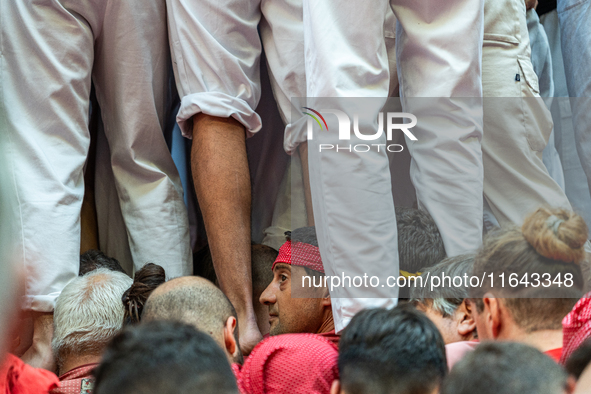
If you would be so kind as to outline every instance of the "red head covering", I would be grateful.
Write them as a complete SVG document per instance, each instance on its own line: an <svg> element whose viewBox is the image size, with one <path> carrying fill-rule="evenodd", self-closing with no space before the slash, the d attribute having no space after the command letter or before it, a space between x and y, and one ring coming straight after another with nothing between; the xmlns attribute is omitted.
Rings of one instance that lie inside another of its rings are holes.
<svg viewBox="0 0 591 394"><path fill-rule="evenodd" d="M291 265L306 267L319 272L324 273L324 269L320 253L319 248L310 244L299 242L292 243L291 241L287 241L280 247L278 255L272 267L272 270L277 263L283 263Z"/></svg>
<svg viewBox="0 0 591 394"><path fill-rule="evenodd" d="M267 338L257 345L246 360L240 371L235 371L239 388L242 394L329 394L333 381L338 378L338 352L336 346L327 340L315 334L286 334Z"/></svg>
<svg viewBox="0 0 591 394"><path fill-rule="evenodd" d="M589 292L575 304L572 310L562 321L563 329L563 349L560 361L563 365L570 356L587 338L591 337L591 292Z"/></svg>

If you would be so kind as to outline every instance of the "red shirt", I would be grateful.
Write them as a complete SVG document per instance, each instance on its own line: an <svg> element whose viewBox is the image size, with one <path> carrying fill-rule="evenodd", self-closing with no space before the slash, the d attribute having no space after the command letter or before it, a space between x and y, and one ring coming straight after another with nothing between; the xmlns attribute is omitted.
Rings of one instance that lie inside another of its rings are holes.
<svg viewBox="0 0 591 394"><path fill-rule="evenodd" d="M91 372L100 364L96 363L92 363L77 367L59 377L60 382L60 387L51 391L51 394L90 394L93 392L94 384L94 378Z"/></svg>
<svg viewBox="0 0 591 394"><path fill-rule="evenodd" d="M19 358L9 353L0 369L0 394L47 394L53 389L59 386L59 381L56 375L46 370L34 368L26 364Z"/></svg>

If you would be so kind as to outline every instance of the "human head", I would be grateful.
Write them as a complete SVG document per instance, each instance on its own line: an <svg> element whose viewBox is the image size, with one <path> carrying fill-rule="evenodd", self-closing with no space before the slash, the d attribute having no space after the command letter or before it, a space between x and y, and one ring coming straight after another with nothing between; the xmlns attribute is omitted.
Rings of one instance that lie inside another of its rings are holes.
<svg viewBox="0 0 591 394"><path fill-rule="evenodd" d="M237 316L235 309L223 292L207 279L195 276L186 276L173 279L159 286L149 297L143 309L142 321L178 321L189 324L210 335L226 353L228 358L232 362L242 362L242 356L240 352L238 341Z"/></svg>
<svg viewBox="0 0 591 394"><path fill-rule="evenodd" d="M263 292L272 281L273 277L272 265L277 257L278 253L275 249L265 245L252 245L251 250L252 275L253 297L253 304L257 320L257 324L263 336L269 333L270 327L268 309L265 305L260 303L259 300Z"/></svg>
<svg viewBox="0 0 591 394"><path fill-rule="evenodd" d="M354 316L343 332L339 344L339 362L340 382L333 384L332 394L388 394L392 393L403 394L427 394L436 393L447 372L445 346L441 335L435 326L425 315L408 305L401 305L393 309L371 309L363 310Z"/></svg>
<svg viewBox="0 0 591 394"><path fill-rule="evenodd" d="M139 323L142 315L143 307L151 293L160 285L166 281L166 276L164 268L158 265L151 263L146 263L140 270L135 273L133 283L129 289L125 291L121 300L125 308L124 324L130 324Z"/></svg>
<svg viewBox="0 0 591 394"><path fill-rule="evenodd" d="M282 245L277 258L273 265L273 280L261 295L260 302L269 308L270 335L276 335L290 333L318 333L325 322L332 319L331 301L327 286L324 282L325 277L314 227L305 227L287 233L287 242ZM300 286L304 280L306 284L305 292L307 297L292 297L292 287Z"/></svg>
<svg viewBox="0 0 591 394"><path fill-rule="evenodd" d="M396 207L395 210L397 226L399 263L399 268L410 273L419 273L421 268L430 267L438 263L446 257L446 253L442 239L438 229L434 221L428 213L419 209L404 207Z"/></svg>
<svg viewBox="0 0 591 394"><path fill-rule="evenodd" d="M587 240L587 227L583 219L573 212L561 209L540 208L526 218L521 229L510 228L492 233L486 238L482 247L475 259L473 275L486 278L480 286L470 288L471 295L476 305L475 312L478 334L481 339L495 339L516 340L518 336L544 330L562 330L562 320L581 296L584 283L579 265L585 256L584 245ZM551 283L559 274L562 281L569 277L573 278L571 287L560 286L557 282ZM500 287L500 274L505 276L505 287ZM534 286L535 273L540 280L538 287ZM508 281L511 275L516 279L511 286ZM544 278L551 278L543 283L549 287L540 285ZM489 278L492 274L496 282L491 283ZM531 286L522 279L527 276Z"/></svg>
<svg viewBox="0 0 591 394"><path fill-rule="evenodd" d="M411 302L435 324L441 333L446 344L454 342L476 339L476 325L472 311L474 306L469 297L468 288L463 286L449 286L444 282L443 286L432 289L428 286L410 286L410 292ZM440 277L444 275L453 278L471 274L475 254L465 254L447 258L434 266L421 269L422 276Z"/></svg>
<svg viewBox="0 0 591 394"><path fill-rule="evenodd" d="M82 276L98 268L106 268L118 272L125 273L118 260L115 259L106 255L102 252L98 250L89 250L84 253L80 255L80 261L79 276Z"/></svg>
<svg viewBox="0 0 591 394"><path fill-rule="evenodd" d="M443 385L441 394L466 394L470 393L489 394L560 394L570 392L566 374L558 364L538 350L524 344L507 342L480 344L474 351L469 353L453 368Z"/></svg>
<svg viewBox="0 0 591 394"><path fill-rule="evenodd" d="M329 394L330 388L334 380L338 378L338 369L337 365L338 353L336 346L320 336L312 334L287 334L267 338L257 345L246 360L237 377L238 384L243 394L256 394L264 392L268 394Z"/></svg>
<svg viewBox="0 0 591 394"><path fill-rule="evenodd" d="M52 343L52 348L57 361L59 370L62 374L68 371L63 369L67 362L70 368L85 364L84 360L89 357L96 357L101 355L108 342L118 333L122 326L124 313L124 308L121 302L121 296L130 285L132 281L126 274L103 268L99 268L81 277L77 277L68 283L57 299L54 311L54 331Z"/></svg>
<svg viewBox="0 0 591 394"><path fill-rule="evenodd" d="M223 351L210 336L197 330L193 326L178 322L148 322L127 327L115 337L106 350L102 361L95 373L96 378L94 394L172 394L193 392L203 394L238 394L234 375Z"/></svg>

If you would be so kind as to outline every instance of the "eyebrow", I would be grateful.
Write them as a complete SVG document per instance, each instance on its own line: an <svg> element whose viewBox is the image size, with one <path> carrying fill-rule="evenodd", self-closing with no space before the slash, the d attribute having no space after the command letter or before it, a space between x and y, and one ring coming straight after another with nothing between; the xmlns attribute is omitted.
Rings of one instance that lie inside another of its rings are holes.
<svg viewBox="0 0 591 394"><path fill-rule="evenodd" d="M291 272L291 265L283 263L277 263L275 266L274 271L279 270L286 270L290 272Z"/></svg>

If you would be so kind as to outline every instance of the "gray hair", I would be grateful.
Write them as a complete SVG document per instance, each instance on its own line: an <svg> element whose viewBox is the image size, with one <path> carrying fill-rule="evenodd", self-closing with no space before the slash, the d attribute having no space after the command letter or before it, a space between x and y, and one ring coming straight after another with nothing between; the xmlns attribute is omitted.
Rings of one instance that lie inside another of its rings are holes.
<svg viewBox="0 0 591 394"><path fill-rule="evenodd" d="M445 317L452 316L460 306L465 298L469 298L468 288L463 286L452 286L443 286L432 289L428 285L422 286L414 286L410 287L410 294L411 302L422 304L429 307L435 311L440 313ZM422 269L421 276L426 276L428 272L431 276L462 277L466 274L471 275L472 267L474 263L475 254L464 254L458 256L450 257L443 260L434 266Z"/></svg>
<svg viewBox="0 0 591 394"><path fill-rule="evenodd" d="M125 310L121 300L123 294L132 284L132 279L125 274L103 268L99 268L83 276L73 279L62 291L56 302L54 313L54 336L52 342L52 349L60 365L65 356L100 355L105 346L121 329Z"/></svg>

